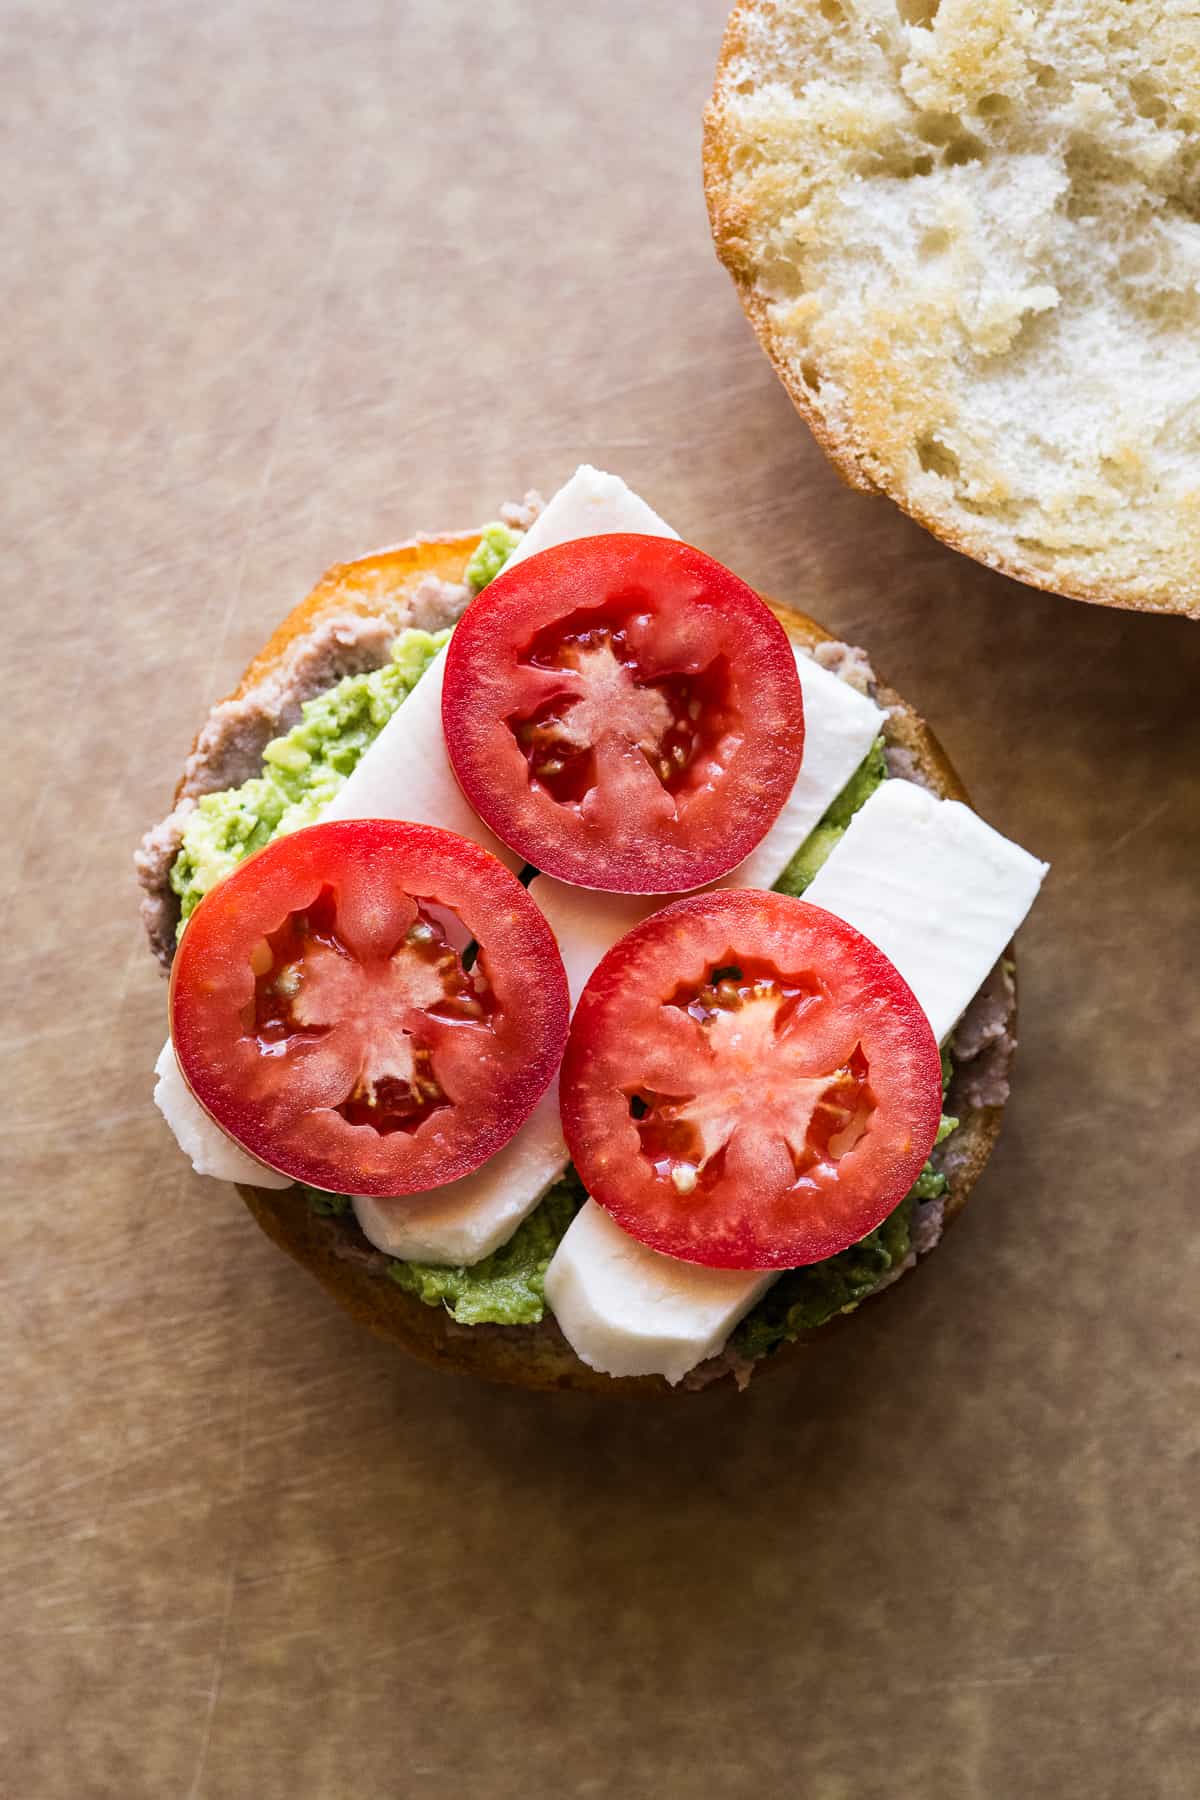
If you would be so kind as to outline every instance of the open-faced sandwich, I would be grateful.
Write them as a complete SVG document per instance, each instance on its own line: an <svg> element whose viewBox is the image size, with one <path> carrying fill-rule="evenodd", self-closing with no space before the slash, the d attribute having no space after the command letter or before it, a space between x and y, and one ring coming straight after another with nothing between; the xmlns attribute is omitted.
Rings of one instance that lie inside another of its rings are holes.
<svg viewBox="0 0 1200 1800"><path fill-rule="evenodd" d="M1015 1038L1013 935L1035 898L1046 867L977 818L929 729L853 649L799 614L773 606L675 532L618 479L583 466L544 507L535 494L480 532L414 541L333 571L284 624L198 734L169 816L145 838L137 859L151 944L173 978L155 1099L197 1172L235 1183L258 1223L370 1327L440 1365L532 1386L659 1390L737 1380L890 1285L933 1247L966 1200L997 1136Z"/></svg>

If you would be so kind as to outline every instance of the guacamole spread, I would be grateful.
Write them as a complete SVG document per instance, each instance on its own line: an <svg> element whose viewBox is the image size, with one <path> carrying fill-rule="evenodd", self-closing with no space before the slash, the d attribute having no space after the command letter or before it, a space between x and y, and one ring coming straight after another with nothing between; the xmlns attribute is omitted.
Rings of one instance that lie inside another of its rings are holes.
<svg viewBox="0 0 1200 1800"><path fill-rule="evenodd" d="M202 797L187 825L170 880L183 905L180 930L202 896L247 855L284 833L314 821L419 679L449 634L409 630L397 635L389 664L368 674L349 677L303 706L301 723L266 747L262 774L236 788ZM471 1268L440 1266L390 1259L388 1277L427 1305L445 1307L459 1324L537 1324L544 1316L543 1279L547 1265L586 1194L570 1168L505 1245ZM746 1357L757 1358L858 1303L909 1255L914 1205L942 1194L947 1180L928 1164L909 1195L875 1231L835 1257L783 1275L737 1329L730 1345ZM801 896L861 805L887 776L883 739L879 739L774 885L781 892ZM520 537L502 524L487 527L467 569L467 583L476 593L498 574ZM316 1213L341 1216L352 1210L348 1197L304 1189L308 1203ZM939 1144L958 1123L943 1117ZM943 1058L944 1088L950 1080L949 1059Z"/></svg>
<svg viewBox="0 0 1200 1800"><path fill-rule="evenodd" d="M543 1280L546 1268L573 1217L587 1197L575 1170L569 1167L562 1178L551 1187L531 1215L518 1228L511 1239L478 1264L465 1268L389 1259L388 1275L396 1284L428 1305L443 1305L459 1324L497 1323L514 1325L539 1323L544 1314ZM322 1216L343 1216L352 1213L351 1198L298 1184L312 1211Z"/></svg>
<svg viewBox="0 0 1200 1800"><path fill-rule="evenodd" d="M572 1168L554 1185L509 1241L482 1261L466 1269L392 1260L388 1273L393 1281L428 1305L443 1305L459 1324L470 1325L488 1322L516 1325L538 1323L544 1315L543 1280L549 1261L587 1194Z"/></svg>
<svg viewBox="0 0 1200 1800"><path fill-rule="evenodd" d="M467 564L465 579L472 593L477 594L498 575L519 542L521 535L502 523L494 523L485 527L477 547Z"/></svg>

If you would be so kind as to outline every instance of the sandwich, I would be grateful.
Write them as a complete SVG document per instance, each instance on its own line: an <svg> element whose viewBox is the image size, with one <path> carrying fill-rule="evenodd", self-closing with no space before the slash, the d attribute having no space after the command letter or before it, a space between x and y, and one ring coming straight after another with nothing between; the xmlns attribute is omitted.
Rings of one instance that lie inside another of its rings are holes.
<svg viewBox="0 0 1200 1800"><path fill-rule="evenodd" d="M154 1099L198 1174L234 1183L257 1223L367 1326L434 1364L524 1386L674 1393L748 1379L884 1292L931 1251L967 1201L998 1135L1016 1040L1014 937L1047 867L979 819L932 732L854 647L761 596L676 532L620 480L584 465L545 505L532 493L481 530L413 541L331 571L282 626L198 732L168 817L146 834L136 858L149 943L172 981Z"/></svg>
<svg viewBox="0 0 1200 1800"><path fill-rule="evenodd" d="M944 542L1017 579L1085 601L1200 615L1197 498L1200 470L1196 301L1195 128L1200 27L1193 13L1126 0L1095 0L1070 7L991 0L986 6L921 0L852 5L841 0L740 0L729 20L706 122L703 170L714 239L750 319L789 395L842 476L856 488L888 496Z"/></svg>

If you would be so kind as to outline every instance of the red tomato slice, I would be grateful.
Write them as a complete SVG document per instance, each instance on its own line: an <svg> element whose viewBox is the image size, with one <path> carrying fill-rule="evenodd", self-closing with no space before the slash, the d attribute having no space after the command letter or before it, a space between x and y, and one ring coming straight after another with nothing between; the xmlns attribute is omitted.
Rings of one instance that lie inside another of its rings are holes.
<svg viewBox="0 0 1200 1800"><path fill-rule="evenodd" d="M907 984L882 952L838 917L801 900L757 890L730 890L684 899L634 928L602 959L577 1004L561 1075L562 1118L570 1153L589 1192L634 1238L670 1256L715 1267L789 1269L833 1255L872 1231L909 1191L934 1143L941 1111L941 1060L930 1025Z"/></svg>
<svg viewBox="0 0 1200 1800"><path fill-rule="evenodd" d="M519 881L488 852L446 831L395 821L351 820L319 824L278 839L239 867L206 897L189 922L174 961L170 1001L171 1030L180 1067L195 1097L223 1129L269 1167L319 1188L384 1197L419 1192L469 1174L513 1137L552 1080L565 1042L569 1010L567 983L553 933Z"/></svg>
<svg viewBox="0 0 1200 1800"><path fill-rule="evenodd" d="M575 885L624 892L678 892L708 883L732 869L763 839L795 783L803 748L803 706L795 659L785 631L753 590L702 552L676 540L627 534L577 540L531 556L493 582L469 607L447 647L442 718L451 764L469 802L500 839L537 868Z"/></svg>

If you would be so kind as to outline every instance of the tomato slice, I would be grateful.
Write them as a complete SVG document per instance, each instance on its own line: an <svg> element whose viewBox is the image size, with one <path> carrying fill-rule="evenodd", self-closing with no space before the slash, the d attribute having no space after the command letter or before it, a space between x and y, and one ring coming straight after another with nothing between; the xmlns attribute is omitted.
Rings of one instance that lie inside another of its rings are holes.
<svg viewBox="0 0 1200 1800"><path fill-rule="evenodd" d="M703 885L730 871L754 849L779 814L800 768L804 734L802 696L793 652L783 628L752 589L702 552L676 540L624 533L573 541L531 556L490 584L467 610L448 646L443 693L443 723L451 764L469 802L501 840L542 871L579 886L626 892L678 892Z"/></svg>
<svg viewBox="0 0 1200 1800"><path fill-rule="evenodd" d="M942 1097L939 1049L920 1005L892 963L867 939L828 911L781 894L730 889L685 899L652 916L621 939L596 968L576 1007L561 1075L562 1117L569 1150L589 1192L632 1237L675 1258L716 1267L785 1269L818 1261L861 1239L887 1216L916 1180L936 1138Z"/></svg>
<svg viewBox="0 0 1200 1800"><path fill-rule="evenodd" d="M550 1083L561 1059L570 1014L567 983L553 933L519 881L489 853L450 832L396 821L350 820L319 824L276 840L235 870L205 898L190 920L174 961L170 1000L171 1030L180 1067L194 1095L222 1129L268 1166L318 1188L385 1197L420 1192L470 1173L511 1139Z"/></svg>

